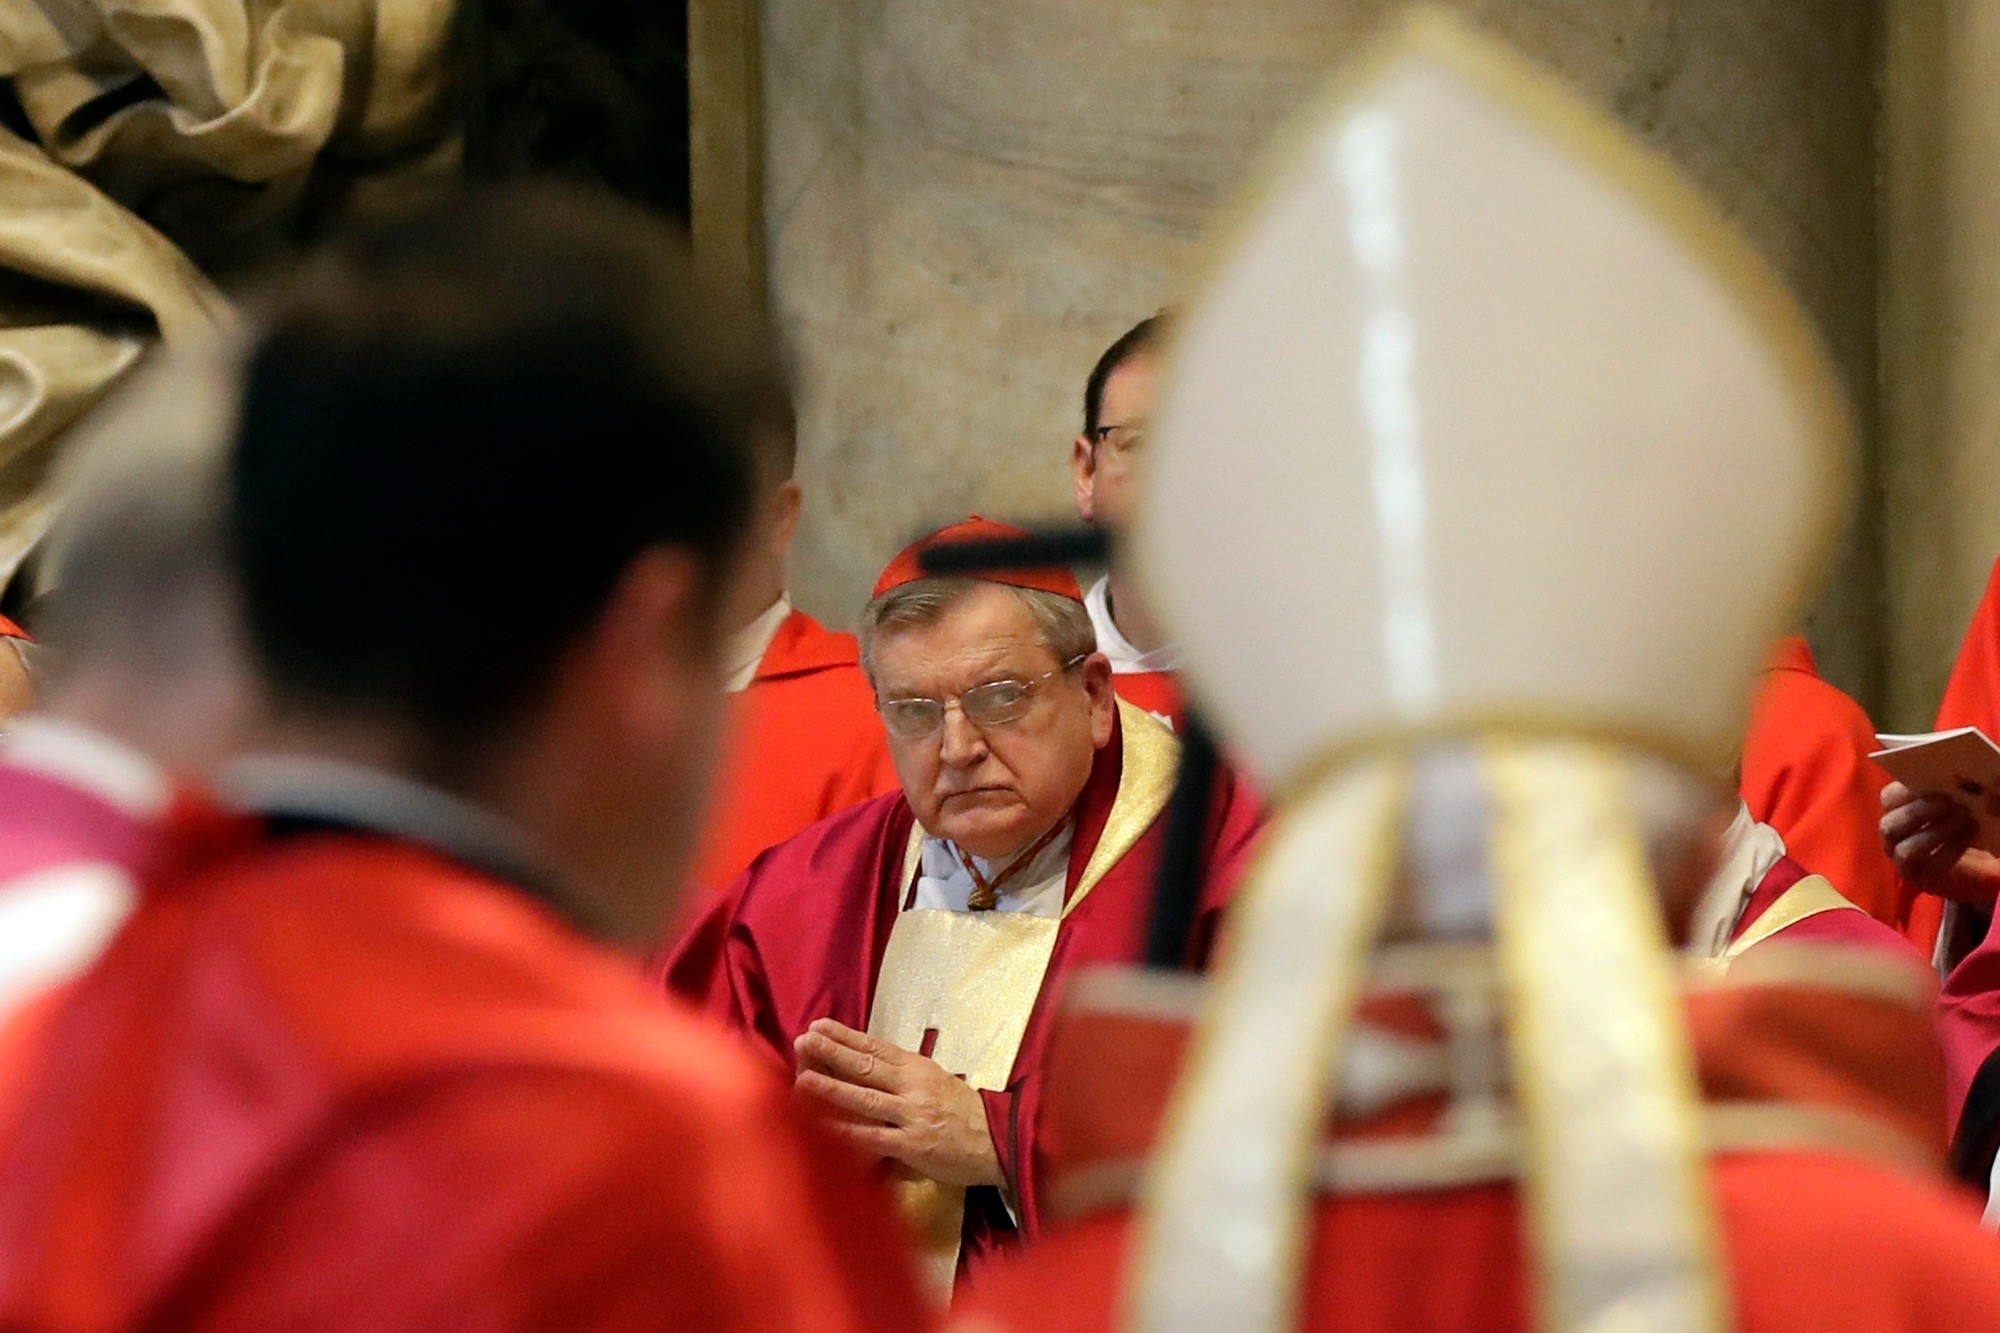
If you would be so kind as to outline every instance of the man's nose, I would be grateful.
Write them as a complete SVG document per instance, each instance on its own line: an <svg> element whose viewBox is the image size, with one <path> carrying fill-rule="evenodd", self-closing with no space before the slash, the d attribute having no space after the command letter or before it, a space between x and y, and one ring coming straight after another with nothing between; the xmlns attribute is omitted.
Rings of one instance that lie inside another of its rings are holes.
<svg viewBox="0 0 2000 1333"><path fill-rule="evenodd" d="M965 715L962 709L954 703L946 707L941 724L940 739L940 758L947 767L962 768L978 763L985 755L987 749L984 735Z"/></svg>

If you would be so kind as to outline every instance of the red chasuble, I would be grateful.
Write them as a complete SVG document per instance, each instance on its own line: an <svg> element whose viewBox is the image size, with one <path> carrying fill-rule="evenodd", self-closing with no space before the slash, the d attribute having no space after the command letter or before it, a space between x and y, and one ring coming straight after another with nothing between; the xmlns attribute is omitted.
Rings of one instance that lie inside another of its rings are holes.
<svg viewBox="0 0 2000 1333"><path fill-rule="evenodd" d="M260 838L252 826L216 819L169 842L185 868L157 880L97 966L71 987L35 1039L12 1128L0 1142L0 1328L81 1333L121 1330L825 1330L830 1333L920 1328L921 1316L882 1201L843 1152L788 1117L784 1088L700 1019L662 1006L629 964L586 941L525 891L412 843L339 829Z"/></svg>
<svg viewBox="0 0 2000 1333"><path fill-rule="evenodd" d="M897 779L853 635L830 632L805 613L795 611L783 622L762 657L751 685L733 697L708 825L691 880L696 890L720 890L736 880L760 852L790 838L826 816L897 788Z"/></svg>
<svg viewBox="0 0 2000 1333"><path fill-rule="evenodd" d="M1740 792L1755 819L1778 830L1792 859L1827 879L1844 897L1877 920L1900 930L1908 923L1917 895L1901 884L1877 834L1881 791L1892 779L1867 756L1877 749L1873 724L1857 702L1819 677L1807 641L1795 636L1779 640L1757 688L1743 750Z"/></svg>
<svg viewBox="0 0 2000 1333"><path fill-rule="evenodd" d="M794 1040L815 1020L827 1016L856 1029L869 1029L889 942L912 882L915 815L899 792L835 816L760 857L667 964L668 987L705 1005L791 1070ZM1014 1212L1011 1220L996 1190L972 1191L964 1208L960 1270L975 1269L1015 1229L1032 1238L1043 1216L1040 1130L1042 1066L1060 980L1074 967L1142 957L1173 764L1135 758L1174 745L1162 728L1127 707L1111 742L1099 752L1078 807L1068 875L1069 899L1005 1083L981 1092ZM1204 959L1262 816L1226 770L1219 777L1206 842L1206 883L1191 949ZM1130 848L1106 868L1095 867L1100 849L1122 843Z"/></svg>
<svg viewBox="0 0 2000 1333"><path fill-rule="evenodd" d="M1977 1206L1941 1181L1941 1088L1924 971L1802 945L1700 986L1686 999L1689 1030L1702 1086L1734 1324L1739 1333L1907 1333L2000 1329L2000 1245L1979 1227ZM1508 1155L1482 1166L1448 1113L1454 1092L1445 1084L1412 1086L1364 1110L1330 1116L1296 1327L1308 1333L1524 1333L1536 1327L1518 1192ZM1131 1203L1182 1058L1200 988L1128 973L1082 977L1052 1041L1046 1101L1053 1158L1049 1231L1037 1246L990 1266L956 1311L960 1333L1113 1333L1134 1257ZM1439 1006L1399 992L1364 1000L1360 1026L1432 1051L1453 1036Z"/></svg>

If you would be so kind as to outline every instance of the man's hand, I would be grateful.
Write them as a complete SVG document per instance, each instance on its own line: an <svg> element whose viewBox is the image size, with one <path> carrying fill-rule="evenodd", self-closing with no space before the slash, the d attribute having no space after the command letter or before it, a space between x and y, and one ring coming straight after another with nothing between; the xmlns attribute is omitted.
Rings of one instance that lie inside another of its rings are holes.
<svg viewBox="0 0 2000 1333"><path fill-rule="evenodd" d="M1990 904L2000 892L2000 859L1970 847L1980 827L1971 812L1945 796L1918 796L1900 782L1888 785L1881 794L1884 811L1878 826L1885 849L1904 878L1923 891L1959 901Z"/></svg>
<svg viewBox="0 0 2000 1333"><path fill-rule="evenodd" d="M923 1175L949 1185L1004 1185L980 1093L930 1059L828 1019L820 1019L795 1042L799 1070L794 1087L840 1112L832 1126L866 1151L901 1162Z"/></svg>

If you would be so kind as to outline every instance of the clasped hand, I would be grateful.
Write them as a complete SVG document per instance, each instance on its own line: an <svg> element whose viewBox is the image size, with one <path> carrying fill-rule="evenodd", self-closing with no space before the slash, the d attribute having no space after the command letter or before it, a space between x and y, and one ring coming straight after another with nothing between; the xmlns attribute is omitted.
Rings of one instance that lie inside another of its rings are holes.
<svg viewBox="0 0 2000 1333"><path fill-rule="evenodd" d="M923 1175L949 1185L1000 1185L1004 1183L979 1092L929 1058L828 1019L820 1019L794 1042L798 1068L795 1089L834 1110L832 1127L867 1152L902 1163Z"/></svg>

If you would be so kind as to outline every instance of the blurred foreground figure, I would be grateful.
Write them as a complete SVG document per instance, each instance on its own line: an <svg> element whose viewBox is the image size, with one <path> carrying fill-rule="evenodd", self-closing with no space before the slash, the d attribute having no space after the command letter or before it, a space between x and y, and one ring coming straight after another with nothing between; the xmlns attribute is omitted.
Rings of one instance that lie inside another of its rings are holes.
<svg viewBox="0 0 2000 1333"><path fill-rule="evenodd" d="M2000 1329L2000 1249L1936 1175L1938 1094L1925 969L1860 950L1769 944L1679 993L1673 954L1708 864L1715 792L1767 634L1834 530L1844 417L1831 368L1787 293L1676 178L1534 70L1446 19L1420 18L1311 122L1183 326L1134 551L1151 602L1183 632L1188 667L1228 735L1295 796L1238 900L1224 961L1187 1045L1201 987L1176 975L1105 973L1079 980L1047 1072L1052 1204L1070 1227L975 1289L961 1324L967 1330L1607 1330L1611 1331ZM1149 1167L1140 1172L1184 1049L1187 1067Z"/></svg>
<svg viewBox="0 0 2000 1333"><path fill-rule="evenodd" d="M1140 958L1180 744L1146 712L1116 699L1075 580L1065 569L992 570L978 577L925 577L918 556L927 547L1026 534L976 517L914 544L888 565L862 618L862 649L903 789L821 822L758 860L669 962L668 980L796 1070L799 1089L841 1114L844 1132L871 1154L897 1162L901 1196L940 1292L1018 1235L1033 1240L1043 1217L1040 1082L1059 983L1078 965ZM1202 838L1207 876L1188 959L1202 962L1258 824L1259 808L1224 775Z"/></svg>
<svg viewBox="0 0 2000 1333"><path fill-rule="evenodd" d="M235 413L217 363L229 353L213 347L181 354L148 372L73 449L57 487L70 498L48 547L61 585L39 602L45 640L36 650L45 703L39 713L14 719L0 743L0 1019L19 1041L60 984L92 963L131 910L175 794L175 775L205 776L242 745L254 706L222 544L223 445Z"/></svg>
<svg viewBox="0 0 2000 1333"><path fill-rule="evenodd" d="M10 1329L896 1329L914 1326L915 1296L888 1235L888 1212L845 1151L793 1123L781 1084L693 1017L660 1009L631 963L599 941L651 942L688 856L721 697L720 619L749 503L742 430L779 393L744 325L693 290L667 233L623 208L561 193L489 197L347 246L298 274L257 319L239 381L231 527L251 642L271 692L271 755L232 768L223 787L258 818L189 820L99 964L72 985L8 1071L13 1107L0 1148L0 1325Z"/></svg>
<svg viewBox="0 0 2000 1333"><path fill-rule="evenodd" d="M1072 465L1077 513L1084 522L1122 536L1136 504L1138 477L1156 398L1162 345L1171 328L1165 312L1141 321L1116 340L1098 359L1085 383L1083 429L1072 444ZM1114 685L1119 695L1179 729L1184 701L1175 674L1180 656L1141 601L1136 587L1114 550L1114 566L1089 589L1085 598L1100 649L1111 663Z"/></svg>

